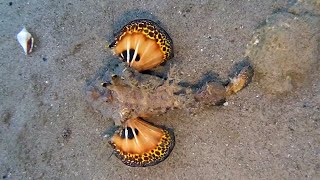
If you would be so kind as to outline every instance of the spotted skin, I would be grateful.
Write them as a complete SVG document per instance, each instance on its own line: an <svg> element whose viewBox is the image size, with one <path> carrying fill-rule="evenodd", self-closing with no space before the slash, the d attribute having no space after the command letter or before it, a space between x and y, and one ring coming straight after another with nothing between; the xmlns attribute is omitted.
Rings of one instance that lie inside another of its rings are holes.
<svg viewBox="0 0 320 180"><path fill-rule="evenodd" d="M138 19L130 22L121 29L117 34L114 41L109 45L109 48L115 48L125 35L129 33L130 34L141 33L150 39L156 41L163 55L162 62L158 63L159 64L167 60L172 58L174 56L173 51L173 44L172 40L168 34L167 32L154 22L150 20L144 19ZM123 56L124 53L118 54L120 57L124 59Z"/></svg>
<svg viewBox="0 0 320 180"><path fill-rule="evenodd" d="M162 134L162 135L159 141L155 147L155 148L150 149L140 154L138 153L133 153L128 151L124 152L121 148L117 146L117 143L122 143L120 142L115 142L111 140L109 143L111 144L114 150L114 155L118 158L125 164L132 167L143 167L152 166L157 164L163 161L169 156L171 152L174 147L175 141L174 134L172 130L162 127L153 126L153 128L158 128ZM124 129L121 129L120 133L117 135L123 134ZM130 138L130 134L128 139L128 141L133 140L134 140L134 138ZM127 140L122 135L122 141L123 141ZM134 131L137 133L137 130Z"/></svg>

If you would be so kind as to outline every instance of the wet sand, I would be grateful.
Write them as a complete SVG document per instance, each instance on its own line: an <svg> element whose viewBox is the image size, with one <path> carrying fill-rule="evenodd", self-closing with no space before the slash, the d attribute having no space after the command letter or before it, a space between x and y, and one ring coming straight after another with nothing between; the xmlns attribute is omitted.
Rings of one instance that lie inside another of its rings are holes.
<svg viewBox="0 0 320 180"><path fill-rule="evenodd" d="M320 90L319 73L310 74L310 83L294 90L289 94L277 96L268 93L261 88L260 81L254 81L247 88L228 99L228 106L204 108L197 109L192 114L182 110L171 111L152 120L156 123L174 128L176 139L176 145L170 156L163 162L153 167L141 168L132 168L124 165L113 155L107 140L101 137L102 133L113 124L113 120L95 109L86 100L86 86L104 73L107 63L115 59L110 50L105 48L106 41L111 42L115 33L128 21L139 18L146 18L161 22L161 26L167 30L174 42L175 57L169 62L176 65L179 79L192 83L198 82L205 74L216 73L222 79L227 79L231 68L238 62L244 59L246 49L254 34L255 30L265 24L265 20L273 14L286 10L296 1L274 0L240 1L138 1L51 1L41 2L33 0L27 2L19 1L10 1L0 2L1 27L0 32L0 118L0 174L3 179L320 179ZM16 35L24 25L35 38L34 52L26 57L16 39ZM319 14L311 13L314 17Z"/></svg>

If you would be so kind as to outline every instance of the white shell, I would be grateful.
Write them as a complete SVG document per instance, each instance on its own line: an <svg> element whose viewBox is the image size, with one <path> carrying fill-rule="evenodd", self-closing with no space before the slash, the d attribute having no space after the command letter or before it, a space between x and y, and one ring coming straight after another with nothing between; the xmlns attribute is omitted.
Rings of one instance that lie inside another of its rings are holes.
<svg viewBox="0 0 320 180"><path fill-rule="evenodd" d="M17 39L20 44L22 47L26 55L30 54L32 52L34 40L32 36L26 29L27 28L23 28L17 35Z"/></svg>

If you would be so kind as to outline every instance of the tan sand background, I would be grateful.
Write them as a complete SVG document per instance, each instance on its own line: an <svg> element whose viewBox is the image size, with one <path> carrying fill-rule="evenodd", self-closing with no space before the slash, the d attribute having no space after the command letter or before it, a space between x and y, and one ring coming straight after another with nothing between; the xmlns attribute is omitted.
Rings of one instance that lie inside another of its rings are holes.
<svg viewBox="0 0 320 180"><path fill-rule="evenodd" d="M105 48L106 41L111 41L115 32L128 21L139 18L158 19L174 40L175 58L170 61L178 67L179 78L189 82L195 82L208 72L214 72L226 79L232 66L243 59L248 44L257 28L263 25L266 19L274 13L282 13L296 1L276 0L218 0L180 1L176 0L162 1L120 1L114 0L62 1L16 0L12 1L2 0L0 4L0 134L0 174L2 179L320 179L320 92L319 71L311 75L312 82L289 95L277 97L268 94L261 90L259 83L255 81L237 95L230 98L227 106L199 109L192 115L182 111L172 111L155 119L159 123L175 129L176 145L168 159L156 166L144 168L133 168L125 166L114 156L110 157L112 150L107 141L99 135L114 123L111 119L102 115L85 100L85 88L90 81L103 72L107 62L114 58L110 50ZM16 39L16 34L25 26L35 38L34 52L26 57Z"/></svg>

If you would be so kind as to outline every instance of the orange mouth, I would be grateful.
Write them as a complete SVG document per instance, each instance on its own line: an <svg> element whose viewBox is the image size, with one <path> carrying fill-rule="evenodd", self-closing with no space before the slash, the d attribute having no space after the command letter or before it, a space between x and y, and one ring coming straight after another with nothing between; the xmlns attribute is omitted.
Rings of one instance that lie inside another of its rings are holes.
<svg viewBox="0 0 320 180"><path fill-rule="evenodd" d="M123 163L129 166L140 167L151 166L157 164L161 162L167 158L171 152L174 146L175 141L173 132L168 129L154 126L146 122L140 118L134 118L126 121L124 126L121 128L120 132L115 134L111 139L110 144L113 146L115 154Z"/></svg>
<svg viewBox="0 0 320 180"><path fill-rule="evenodd" d="M113 52L117 55L131 67L141 72L141 71L148 70L157 66L163 62L173 57L173 52L172 41L168 34L159 26L154 22L150 20L143 19L139 19L129 23L121 29L114 42L108 46L113 49Z"/></svg>

